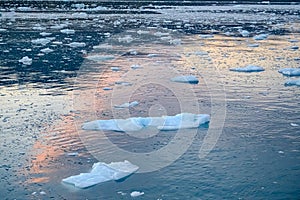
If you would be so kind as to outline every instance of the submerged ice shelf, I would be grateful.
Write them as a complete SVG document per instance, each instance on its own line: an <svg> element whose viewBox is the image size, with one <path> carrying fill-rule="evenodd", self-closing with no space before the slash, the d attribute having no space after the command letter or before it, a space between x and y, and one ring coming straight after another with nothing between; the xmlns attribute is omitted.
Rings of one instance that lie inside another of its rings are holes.
<svg viewBox="0 0 300 200"><path fill-rule="evenodd" d="M108 130L124 132L129 131L138 131L151 126L163 131L172 130L184 129L189 128L198 128L200 125L208 123L210 120L210 116L207 114L198 114L186 113L182 113L174 116L150 117L136 117L125 119L98 120L93 121L89 122L83 124L82 128L85 130Z"/></svg>

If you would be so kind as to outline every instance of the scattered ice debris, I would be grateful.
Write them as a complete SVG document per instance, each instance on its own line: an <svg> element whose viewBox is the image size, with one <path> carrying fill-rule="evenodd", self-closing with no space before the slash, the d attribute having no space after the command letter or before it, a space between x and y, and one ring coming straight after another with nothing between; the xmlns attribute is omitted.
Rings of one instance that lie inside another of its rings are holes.
<svg viewBox="0 0 300 200"><path fill-rule="evenodd" d="M263 40L268 39L266 38L270 35L266 34L260 34L253 37L254 40Z"/></svg>
<svg viewBox="0 0 300 200"><path fill-rule="evenodd" d="M215 35L208 34L204 34L199 36L203 39L213 38L214 36Z"/></svg>
<svg viewBox="0 0 300 200"><path fill-rule="evenodd" d="M32 63L32 59L27 56L24 57L18 61L25 65L31 65Z"/></svg>
<svg viewBox="0 0 300 200"><path fill-rule="evenodd" d="M131 131L138 131L144 128L151 127L155 127L159 130L165 131L172 130L191 128L197 128L202 125L208 123L210 120L210 116L206 114L181 113L174 116L150 117L136 117L125 119L98 120L93 121L89 122L83 124L82 128L85 130L109 130L122 132Z"/></svg>
<svg viewBox="0 0 300 200"><path fill-rule="evenodd" d="M178 76L171 79L171 81L176 82L187 83L194 84L198 84L199 82L199 81L196 76L191 75L189 76Z"/></svg>
<svg viewBox="0 0 300 200"><path fill-rule="evenodd" d="M295 123L290 123L290 125L294 127L298 127L300 125Z"/></svg>
<svg viewBox="0 0 300 200"><path fill-rule="evenodd" d="M87 45L83 42L74 42L67 44L67 45L73 48L81 47L85 47Z"/></svg>
<svg viewBox="0 0 300 200"><path fill-rule="evenodd" d="M78 156L80 154L77 152L71 152L66 154L69 156Z"/></svg>
<svg viewBox="0 0 300 200"><path fill-rule="evenodd" d="M124 103L120 105L116 105L113 107L121 109L124 108L128 108L136 106L140 103L136 101L135 101L128 103Z"/></svg>
<svg viewBox="0 0 300 200"><path fill-rule="evenodd" d="M136 64L137 65L132 65L131 68L135 70L136 69L138 69L143 68L141 66Z"/></svg>
<svg viewBox="0 0 300 200"><path fill-rule="evenodd" d="M283 69L279 69L278 72L286 76L300 76L300 68L281 68Z"/></svg>
<svg viewBox="0 0 300 200"><path fill-rule="evenodd" d="M55 50L53 50L49 48L44 48L46 49L41 49L41 52L46 53L50 53L54 51Z"/></svg>
<svg viewBox="0 0 300 200"><path fill-rule="evenodd" d="M112 90L112 88L108 87L104 87L103 90L108 91L108 90Z"/></svg>
<svg viewBox="0 0 300 200"><path fill-rule="evenodd" d="M59 45L64 44L62 42L58 41L53 41L52 43L56 45Z"/></svg>
<svg viewBox="0 0 300 200"><path fill-rule="evenodd" d="M285 86L300 86L300 79L295 79L297 80L288 80L285 82Z"/></svg>
<svg viewBox="0 0 300 200"><path fill-rule="evenodd" d="M122 162L112 162L109 164L103 163L105 162L100 162L93 164L91 172L87 173L80 173L79 175L71 176L62 180L62 182L70 184L72 184L76 187L81 188L86 188L97 184L100 183L112 180L119 180L123 178L127 177L138 170L140 168L126 160Z"/></svg>
<svg viewBox="0 0 300 200"><path fill-rule="evenodd" d="M71 29L64 29L59 31L62 33L67 34L74 34L75 32L75 30Z"/></svg>
<svg viewBox="0 0 300 200"><path fill-rule="evenodd" d="M259 47L259 44L255 43L251 44L246 45L249 47Z"/></svg>
<svg viewBox="0 0 300 200"><path fill-rule="evenodd" d="M296 39L289 39L291 40L287 40L292 43L296 43L300 41Z"/></svg>
<svg viewBox="0 0 300 200"><path fill-rule="evenodd" d="M114 71L119 71L121 69L118 67L111 67L111 70Z"/></svg>
<svg viewBox="0 0 300 200"><path fill-rule="evenodd" d="M45 32L41 32L40 35L43 36L49 36L53 34L51 33Z"/></svg>
<svg viewBox="0 0 300 200"><path fill-rule="evenodd" d="M143 193L145 192L134 191L130 193L130 196L133 197L137 197L145 194Z"/></svg>
<svg viewBox="0 0 300 200"><path fill-rule="evenodd" d="M231 68L230 71L241 72L259 72L264 71L264 68L263 68L259 66L251 65L247 65L246 67L236 68Z"/></svg>
<svg viewBox="0 0 300 200"><path fill-rule="evenodd" d="M249 37L250 36L250 32L246 30L239 30L239 33L244 37Z"/></svg>
<svg viewBox="0 0 300 200"><path fill-rule="evenodd" d="M115 59L115 57L111 55L90 55L86 57L87 59L92 60L98 62L102 62L104 61L111 60Z"/></svg>
<svg viewBox="0 0 300 200"><path fill-rule="evenodd" d="M158 57L160 55L156 54L148 54L147 57L151 57L149 58L154 57Z"/></svg>
<svg viewBox="0 0 300 200"><path fill-rule="evenodd" d="M149 34L149 31L138 30L137 32L139 35L144 34Z"/></svg>
<svg viewBox="0 0 300 200"><path fill-rule="evenodd" d="M51 42L51 40L54 40L56 38L38 38L40 39L31 40L32 43L35 44L45 45Z"/></svg>
<svg viewBox="0 0 300 200"><path fill-rule="evenodd" d="M28 7L18 7L17 9L18 11L27 12L32 11L32 8Z"/></svg>

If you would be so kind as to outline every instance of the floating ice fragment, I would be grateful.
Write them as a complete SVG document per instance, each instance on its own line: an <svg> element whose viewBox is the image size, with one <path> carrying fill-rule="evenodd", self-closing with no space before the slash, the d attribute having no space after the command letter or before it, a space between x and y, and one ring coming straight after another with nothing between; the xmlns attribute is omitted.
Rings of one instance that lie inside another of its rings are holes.
<svg viewBox="0 0 300 200"><path fill-rule="evenodd" d="M42 191L39 193L42 195L46 195L46 192Z"/></svg>
<svg viewBox="0 0 300 200"><path fill-rule="evenodd" d="M284 154L284 151L278 151L279 154Z"/></svg>
<svg viewBox="0 0 300 200"><path fill-rule="evenodd" d="M128 103L124 103L120 105L116 105L113 107L121 109L124 108L128 108L136 106L140 103L136 101L135 101Z"/></svg>
<svg viewBox="0 0 300 200"><path fill-rule="evenodd" d="M250 34L251 33L246 30L239 30L239 33L244 37L249 37Z"/></svg>
<svg viewBox="0 0 300 200"><path fill-rule="evenodd" d="M295 79L297 80L288 80L285 82L285 86L300 86L300 79Z"/></svg>
<svg viewBox="0 0 300 200"><path fill-rule="evenodd" d="M132 84L132 83L124 81L118 81L114 83L120 85L125 86L131 86Z"/></svg>
<svg viewBox="0 0 300 200"><path fill-rule="evenodd" d="M122 162L112 162L109 164L105 164L107 163L100 162L93 164L91 172L87 173L80 173L79 175L71 176L62 180L62 182L70 184L72 184L76 187L81 188L86 188L97 184L100 183L112 180L119 180L123 178L127 177L138 170L139 167L133 164L126 160Z"/></svg>
<svg viewBox="0 0 300 200"><path fill-rule="evenodd" d="M269 34L261 34L254 36L253 39L256 40L263 40L267 39L268 35Z"/></svg>
<svg viewBox="0 0 300 200"><path fill-rule="evenodd" d="M55 39L53 38L39 38L41 39L37 39L30 41L34 44L38 44L45 45L49 43L50 41L51 43L51 40Z"/></svg>
<svg viewBox="0 0 300 200"><path fill-rule="evenodd" d="M0 27L0 32L4 32L8 30L7 29L1 28Z"/></svg>
<svg viewBox="0 0 300 200"><path fill-rule="evenodd" d="M113 60L115 57L111 55L91 55L86 57L87 59L92 60L97 62L101 62L109 60Z"/></svg>
<svg viewBox="0 0 300 200"><path fill-rule="evenodd" d="M67 34L74 34L75 32L75 30L71 29L64 29L59 31L62 33Z"/></svg>
<svg viewBox="0 0 300 200"><path fill-rule="evenodd" d="M135 70L136 69L138 69L143 68L141 66L136 64L137 65L132 65L131 68Z"/></svg>
<svg viewBox="0 0 300 200"><path fill-rule="evenodd" d="M300 125L295 123L290 123L290 125L294 127L298 127Z"/></svg>
<svg viewBox="0 0 300 200"><path fill-rule="evenodd" d="M111 70L114 71L119 71L121 69L118 67L111 67Z"/></svg>
<svg viewBox="0 0 300 200"><path fill-rule="evenodd" d="M74 42L67 44L67 45L73 48L81 47L85 47L87 45L83 42Z"/></svg>
<svg viewBox="0 0 300 200"><path fill-rule="evenodd" d="M181 45L181 39L172 39L174 40L170 40L169 43L175 45Z"/></svg>
<svg viewBox="0 0 300 200"><path fill-rule="evenodd" d="M44 48L46 49L41 49L41 52L46 53L50 53L54 51L55 50L53 50L49 48Z"/></svg>
<svg viewBox="0 0 300 200"><path fill-rule="evenodd" d="M70 152L72 153L67 153L68 156L78 156L79 155L78 152Z"/></svg>
<svg viewBox="0 0 300 200"><path fill-rule="evenodd" d="M213 38L215 36L210 34L206 34L205 35L201 35L199 36L203 39Z"/></svg>
<svg viewBox="0 0 300 200"><path fill-rule="evenodd" d="M117 193L123 196L125 196L127 193L120 191L117 192Z"/></svg>
<svg viewBox="0 0 300 200"><path fill-rule="evenodd" d="M108 87L104 87L103 90L108 91L108 90L112 90L112 88Z"/></svg>
<svg viewBox="0 0 300 200"><path fill-rule="evenodd" d="M24 57L18 61L22 63L25 65L31 65L32 63L32 59L27 56Z"/></svg>
<svg viewBox="0 0 300 200"><path fill-rule="evenodd" d="M296 43L300 41L296 39L295 39L290 39L289 42L294 43Z"/></svg>
<svg viewBox="0 0 300 200"><path fill-rule="evenodd" d="M158 57L160 55L156 54L148 54L147 57Z"/></svg>
<svg viewBox="0 0 300 200"><path fill-rule="evenodd" d="M25 12L32 11L32 8L28 7L18 7L17 10L20 11Z"/></svg>
<svg viewBox="0 0 300 200"><path fill-rule="evenodd" d="M127 35L123 37L119 37L118 40L120 42L125 43L129 43L133 41L133 40L132 36L128 35Z"/></svg>
<svg viewBox="0 0 300 200"><path fill-rule="evenodd" d="M131 197L137 197L145 194L143 193L145 192L134 191L130 193Z"/></svg>
<svg viewBox="0 0 300 200"><path fill-rule="evenodd" d="M300 76L300 68L283 68L279 70L278 71L278 72L286 76Z"/></svg>
<svg viewBox="0 0 300 200"><path fill-rule="evenodd" d="M247 67L235 68L231 68L230 71L241 72L260 72L265 70L261 67L259 66L249 65L245 66Z"/></svg>
<svg viewBox="0 0 300 200"><path fill-rule="evenodd" d="M176 82L187 83L194 84L198 84L199 82L199 80L197 79L198 78L192 75L188 76L178 76L171 79L171 81Z"/></svg>
<svg viewBox="0 0 300 200"><path fill-rule="evenodd" d="M249 47L259 47L259 44L255 43L251 44L246 45Z"/></svg>
<svg viewBox="0 0 300 200"><path fill-rule="evenodd" d="M191 128L197 128L202 125L208 123L210 120L210 116L206 114L181 113L174 116L150 117L136 117L124 119L99 120L88 122L83 124L82 129L87 130L109 130L122 132L131 131L139 131L144 128L151 127L155 127L159 130L165 131L170 130L184 129Z"/></svg>
<svg viewBox="0 0 300 200"><path fill-rule="evenodd" d="M41 32L40 35L43 36L48 36L52 34L52 33L45 32Z"/></svg>
<svg viewBox="0 0 300 200"><path fill-rule="evenodd" d="M292 47L288 47L288 49L293 50L298 50L300 48L297 46L290 46Z"/></svg>
<svg viewBox="0 0 300 200"><path fill-rule="evenodd" d="M72 17L77 18L87 18L88 16L88 14L83 12L79 12L81 13L74 13L73 12Z"/></svg>

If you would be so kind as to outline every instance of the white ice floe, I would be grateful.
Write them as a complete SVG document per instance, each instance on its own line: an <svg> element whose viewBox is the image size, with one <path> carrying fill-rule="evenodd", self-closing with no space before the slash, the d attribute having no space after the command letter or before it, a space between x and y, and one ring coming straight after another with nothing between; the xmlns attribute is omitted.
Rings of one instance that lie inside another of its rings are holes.
<svg viewBox="0 0 300 200"><path fill-rule="evenodd" d="M235 68L231 68L230 71L241 72L259 72L264 71L264 68L263 68L259 66L252 65L248 65L245 67Z"/></svg>
<svg viewBox="0 0 300 200"><path fill-rule="evenodd" d="M124 103L120 105L116 105L113 107L120 109L133 107L138 105L140 103L136 101L132 101L134 102L130 102Z"/></svg>
<svg viewBox="0 0 300 200"><path fill-rule="evenodd" d="M6 32L7 30L8 29L0 28L0 32Z"/></svg>
<svg viewBox="0 0 300 200"><path fill-rule="evenodd" d="M181 39L173 39L169 41L170 44L175 45L181 45Z"/></svg>
<svg viewBox="0 0 300 200"><path fill-rule="evenodd" d="M203 34L205 35L201 35L199 36L203 39L213 38L214 36L215 35L207 34Z"/></svg>
<svg viewBox="0 0 300 200"><path fill-rule="evenodd" d="M137 197L145 194L143 193L145 192L134 191L130 193L130 196L133 197Z"/></svg>
<svg viewBox="0 0 300 200"><path fill-rule="evenodd" d="M114 71L119 71L121 69L118 67L111 67L111 70Z"/></svg>
<svg viewBox="0 0 300 200"><path fill-rule="evenodd" d="M296 123L290 123L290 125L294 127L298 127L300 125Z"/></svg>
<svg viewBox="0 0 300 200"><path fill-rule="evenodd" d="M111 55L90 55L86 57L88 59L93 61L100 62L111 60L113 60L115 57Z"/></svg>
<svg viewBox="0 0 300 200"><path fill-rule="evenodd" d="M136 64L134 65L133 66L132 64L131 69L135 69L133 70L138 69L142 68L140 65Z"/></svg>
<svg viewBox="0 0 300 200"><path fill-rule="evenodd" d="M131 35L125 35L127 36L119 37L118 40L119 42L124 43L129 43L133 41L134 40Z"/></svg>
<svg viewBox="0 0 300 200"><path fill-rule="evenodd" d="M74 18L87 18L88 16L88 14L84 12L81 12L77 13L73 13L72 16Z"/></svg>
<svg viewBox="0 0 300 200"><path fill-rule="evenodd" d="M246 45L249 47L259 47L259 44L255 43L251 44Z"/></svg>
<svg viewBox="0 0 300 200"><path fill-rule="evenodd" d="M194 84L198 84L199 82L199 81L196 76L191 75L189 76L178 76L171 79L171 81L176 82L187 83Z"/></svg>
<svg viewBox="0 0 300 200"><path fill-rule="evenodd" d="M85 47L87 45L83 42L74 42L67 44L67 45L73 48L81 47Z"/></svg>
<svg viewBox="0 0 300 200"><path fill-rule="evenodd" d="M266 38L270 35L266 34L260 34L253 37L254 40L263 40L268 39Z"/></svg>
<svg viewBox="0 0 300 200"><path fill-rule="evenodd" d="M285 86L298 86L299 88L300 84L300 79L297 79L293 80L288 80L285 82Z"/></svg>
<svg viewBox="0 0 300 200"><path fill-rule="evenodd" d="M105 162L100 162L93 164L91 172L87 173L81 173L78 175L71 176L62 180L62 182L74 185L76 187L81 188L85 188L104 182L112 180L119 180L123 178L127 177L138 170L140 168L126 160L122 162L112 162L109 164L103 163Z"/></svg>
<svg viewBox="0 0 300 200"><path fill-rule="evenodd" d="M34 44L40 45L38 44L42 45L45 45L49 43L56 38L51 38L47 37L49 38L41 38L32 40L30 41Z"/></svg>
<svg viewBox="0 0 300 200"><path fill-rule="evenodd" d="M41 52L46 53L50 53L54 51L55 50L53 50L49 48L44 48L46 49L41 49Z"/></svg>
<svg viewBox="0 0 300 200"><path fill-rule="evenodd" d="M27 56L24 57L18 61L25 65L31 65L32 63L32 59Z"/></svg>
<svg viewBox="0 0 300 200"><path fill-rule="evenodd" d="M45 32L41 32L40 35L43 36L48 36L52 34L53 33Z"/></svg>
<svg viewBox="0 0 300 200"><path fill-rule="evenodd" d="M278 71L278 72L286 76L300 76L300 68L283 68L279 70Z"/></svg>
<svg viewBox="0 0 300 200"><path fill-rule="evenodd" d="M239 33L244 37L249 37L250 36L250 32L246 30L239 30Z"/></svg>
<svg viewBox="0 0 300 200"><path fill-rule="evenodd" d="M71 29L64 29L59 31L62 33L67 34L74 34L75 32L75 30Z"/></svg>
<svg viewBox="0 0 300 200"><path fill-rule="evenodd" d="M210 120L210 116L207 114L198 114L186 113L182 113L174 116L150 117L136 117L125 119L98 120L93 121L89 122L83 124L82 128L85 130L109 130L122 132L131 131L139 131L144 128L151 127L155 127L159 130L165 131L192 128L197 128L202 125L208 123Z"/></svg>

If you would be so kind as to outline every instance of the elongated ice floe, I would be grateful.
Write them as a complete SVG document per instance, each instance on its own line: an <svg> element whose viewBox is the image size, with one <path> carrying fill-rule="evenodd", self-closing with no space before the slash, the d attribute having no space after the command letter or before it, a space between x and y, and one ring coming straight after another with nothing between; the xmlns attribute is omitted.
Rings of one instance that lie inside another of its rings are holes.
<svg viewBox="0 0 300 200"><path fill-rule="evenodd" d="M246 67L232 68L231 67L230 71L241 72L259 72L264 71L264 68L263 68L259 66L251 65L247 65Z"/></svg>
<svg viewBox="0 0 300 200"><path fill-rule="evenodd" d="M132 102L124 103L120 105L116 105L113 107L120 109L124 108L128 108L136 106L140 103L136 101L134 101Z"/></svg>
<svg viewBox="0 0 300 200"><path fill-rule="evenodd" d="M90 55L86 57L87 59L92 60L97 62L101 62L105 61L112 60L115 58L113 55Z"/></svg>
<svg viewBox="0 0 300 200"><path fill-rule="evenodd" d="M23 63L25 65L31 65L32 63L32 59L27 56L23 57L22 59L18 60L18 62Z"/></svg>
<svg viewBox="0 0 300 200"><path fill-rule="evenodd" d="M300 87L300 79L296 79L294 80L288 80L285 82L285 86L296 86Z"/></svg>
<svg viewBox="0 0 300 200"><path fill-rule="evenodd" d="M208 123L210 120L210 116L207 114L198 114L186 113L182 113L174 116L150 117L136 117L125 119L98 120L93 121L89 122L83 124L82 128L85 130L109 130L122 132L131 131L139 131L145 128L150 127L155 127L159 130L165 131L192 128L197 128L202 125Z"/></svg>
<svg viewBox="0 0 300 200"><path fill-rule="evenodd" d="M171 79L171 81L176 82L187 83L194 84L198 84L199 82L199 81L196 76L191 75L189 76L178 76Z"/></svg>
<svg viewBox="0 0 300 200"><path fill-rule="evenodd" d="M253 37L254 40L263 40L268 39L266 38L270 35L266 34L260 34Z"/></svg>
<svg viewBox="0 0 300 200"><path fill-rule="evenodd" d="M109 164L103 163L105 162L100 162L93 164L91 172L87 173L81 173L78 175L71 176L62 180L62 182L74 185L75 187L82 188L86 188L104 182L112 180L119 180L123 178L127 177L138 170L140 168L126 160L122 162L112 162Z"/></svg>
<svg viewBox="0 0 300 200"><path fill-rule="evenodd" d="M283 68L279 70L278 71L278 72L286 76L300 76L300 68Z"/></svg>

